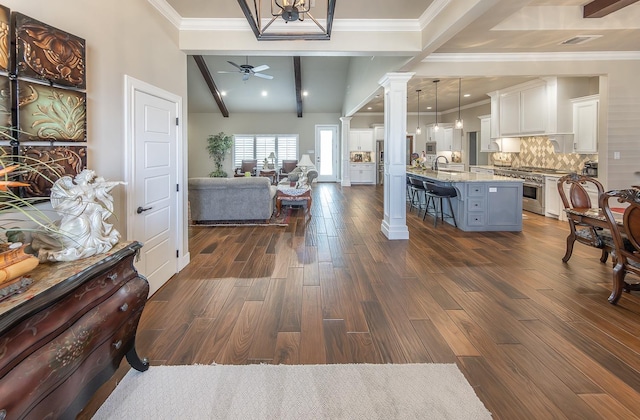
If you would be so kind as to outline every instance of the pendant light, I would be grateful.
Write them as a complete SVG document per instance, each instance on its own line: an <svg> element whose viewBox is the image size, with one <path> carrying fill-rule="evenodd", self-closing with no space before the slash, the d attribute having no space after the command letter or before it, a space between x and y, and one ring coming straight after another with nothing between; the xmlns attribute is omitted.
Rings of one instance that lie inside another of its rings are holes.
<svg viewBox="0 0 640 420"><path fill-rule="evenodd" d="M458 129L462 129L463 127L463 121L461 118L461 78L459 78L459 87L458 116L457 120L455 122L455 128Z"/></svg>
<svg viewBox="0 0 640 420"><path fill-rule="evenodd" d="M439 130L438 121L438 102L437 97L438 99L437 92L437 88L438 84L441 80L437 79L433 81L435 84L435 124L433 128L433 130L437 132Z"/></svg>
<svg viewBox="0 0 640 420"><path fill-rule="evenodd" d="M418 113L418 122L416 130L416 135L417 135L421 134L420 121L420 95L421 89L418 89L416 90L417 94Z"/></svg>

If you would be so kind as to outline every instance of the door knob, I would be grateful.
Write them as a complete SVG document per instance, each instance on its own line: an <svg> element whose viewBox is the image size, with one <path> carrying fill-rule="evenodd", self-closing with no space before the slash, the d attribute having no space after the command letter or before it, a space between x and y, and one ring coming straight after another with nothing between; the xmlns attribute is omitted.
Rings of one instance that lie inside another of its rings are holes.
<svg viewBox="0 0 640 420"><path fill-rule="evenodd" d="M142 212L147 211L153 208L151 207L144 208L140 206L139 206L136 211L137 214L141 214Z"/></svg>

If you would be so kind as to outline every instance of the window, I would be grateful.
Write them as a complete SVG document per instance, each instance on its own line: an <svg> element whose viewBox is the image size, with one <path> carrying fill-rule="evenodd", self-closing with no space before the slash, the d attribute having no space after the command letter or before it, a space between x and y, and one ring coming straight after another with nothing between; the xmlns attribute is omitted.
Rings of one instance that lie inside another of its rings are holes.
<svg viewBox="0 0 640 420"><path fill-rule="evenodd" d="M234 154L233 158L234 162L234 167L240 167L242 160L249 159L257 159L259 167L265 159L269 156L271 152L275 152L277 159L277 166L281 166L282 159L298 159L298 135L234 135Z"/></svg>

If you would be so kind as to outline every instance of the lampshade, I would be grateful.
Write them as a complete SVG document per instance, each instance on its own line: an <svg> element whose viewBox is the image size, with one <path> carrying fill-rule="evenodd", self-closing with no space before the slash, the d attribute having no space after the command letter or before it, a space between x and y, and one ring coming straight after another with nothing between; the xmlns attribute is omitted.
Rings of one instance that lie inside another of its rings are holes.
<svg viewBox="0 0 640 420"><path fill-rule="evenodd" d="M314 165L310 158L308 154L303 154L298 164L296 165L299 167L306 168L314 166Z"/></svg>
<svg viewBox="0 0 640 420"><path fill-rule="evenodd" d="M276 157L275 153L272 151L268 157L270 159L275 159Z"/></svg>

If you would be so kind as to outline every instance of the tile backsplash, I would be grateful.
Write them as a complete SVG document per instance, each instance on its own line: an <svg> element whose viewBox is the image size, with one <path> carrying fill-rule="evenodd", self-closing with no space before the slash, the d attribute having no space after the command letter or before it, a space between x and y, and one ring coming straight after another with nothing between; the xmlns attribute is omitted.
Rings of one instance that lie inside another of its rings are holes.
<svg viewBox="0 0 640 420"><path fill-rule="evenodd" d="M585 162L590 160L597 161L599 155L585 155L572 153L566 154L555 153L552 144L546 136L540 136L538 137L525 137L521 139L520 153L507 153L497 152L490 155L490 163L499 166L509 166L518 167L525 166L551 168L571 172L581 172Z"/></svg>

